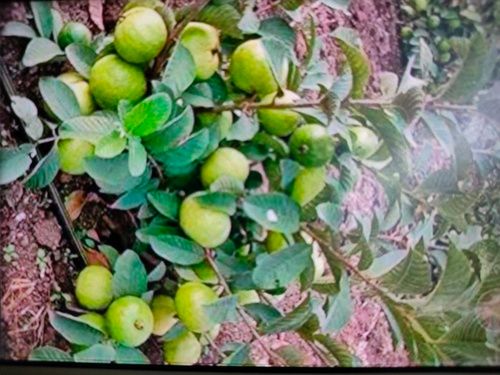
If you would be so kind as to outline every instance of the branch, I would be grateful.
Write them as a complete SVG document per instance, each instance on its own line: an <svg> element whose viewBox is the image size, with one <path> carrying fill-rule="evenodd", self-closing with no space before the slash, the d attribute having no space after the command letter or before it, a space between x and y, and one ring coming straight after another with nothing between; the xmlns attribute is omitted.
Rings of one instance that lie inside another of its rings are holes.
<svg viewBox="0 0 500 375"><path fill-rule="evenodd" d="M148 159L151 163L153 167L157 172L161 183L163 185L165 181L164 175L162 170L161 168L153 157L149 154L148 155Z"/></svg>
<svg viewBox="0 0 500 375"><path fill-rule="evenodd" d="M217 105L213 107L208 108L204 108L201 110L218 113L226 111L239 110L266 109L284 109L303 108L307 108L319 106L321 104L321 100L316 100L314 101L308 101L292 103L264 103L245 101L237 103Z"/></svg>

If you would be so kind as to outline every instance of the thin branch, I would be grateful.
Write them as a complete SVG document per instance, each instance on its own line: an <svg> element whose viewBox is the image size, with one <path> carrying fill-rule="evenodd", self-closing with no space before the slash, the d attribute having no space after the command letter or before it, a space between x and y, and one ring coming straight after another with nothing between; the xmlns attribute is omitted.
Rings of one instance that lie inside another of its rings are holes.
<svg viewBox="0 0 500 375"><path fill-rule="evenodd" d="M227 357L227 355L222 352L222 351L217 345L212 338L211 338L209 333L208 333L204 335L204 338L208 341L210 345L217 353L222 359L226 359Z"/></svg>
<svg viewBox="0 0 500 375"><path fill-rule="evenodd" d="M161 168L154 158L149 154L148 155L148 159L151 163L153 167L157 172L160 179L162 185L164 184L165 180L163 172Z"/></svg>
<svg viewBox="0 0 500 375"><path fill-rule="evenodd" d="M316 100L314 101L310 101L291 103L264 103L245 101L238 103L225 104L219 105L209 108L204 108L201 110L218 113L227 111L238 110L266 109L280 109L303 108L307 108L319 106L321 104L321 100Z"/></svg>

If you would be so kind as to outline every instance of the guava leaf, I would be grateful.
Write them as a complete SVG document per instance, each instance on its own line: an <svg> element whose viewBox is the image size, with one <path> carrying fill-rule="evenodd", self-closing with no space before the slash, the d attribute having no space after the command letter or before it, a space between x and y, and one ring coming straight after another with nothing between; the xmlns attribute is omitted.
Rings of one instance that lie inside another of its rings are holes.
<svg viewBox="0 0 500 375"><path fill-rule="evenodd" d="M309 296L298 306L292 311L286 315L276 319L272 321L268 324L264 326L263 331L266 334L272 334L290 331L295 331L299 329L309 318L312 314L312 302Z"/></svg>
<svg viewBox="0 0 500 375"><path fill-rule="evenodd" d="M325 202L316 206L316 210L318 218L328 225L332 231L338 231L342 220L342 212L341 208L338 204L329 202Z"/></svg>
<svg viewBox="0 0 500 375"><path fill-rule="evenodd" d="M25 97L17 96L12 96L12 102L11 106L13 110L17 117L26 123L29 123L36 119L38 115L38 111L36 105L29 99Z"/></svg>
<svg viewBox="0 0 500 375"><path fill-rule="evenodd" d="M55 347L49 346L43 346L33 349L28 358L29 361L58 362L72 362L73 360L71 354Z"/></svg>
<svg viewBox="0 0 500 375"><path fill-rule="evenodd" d="M422 118L429 129L433 134L436 139L440 144L443 149L446 150L449 156L453 155L454 147L453 148L454 142L453 136L444 118L432 112L427 111L422 114Z"/></svg>
<svg viewBox="0 0 500 375"><path fill-rule="evenodd" d="M210 185L210 192L225 192L240 195L244 193L244 185L242 181L232 176L224 175L219 178Z"/></svg>
<svg viewBox="0 0 500 375"><path fill-rule="evenodd" d="M353 89L353 75L352 70L349 64L346 64L342 69L341 74L336 78L331 87L330 92L334 94L341 102L348 98L349 95Z"/></svg>
<svg viewBox="0 0 500 375"><path fill-rule="evenodd" d="M253 9L254 4L252 2L248 2L243 12L243 15L238 23L238 27L243 33L248 34L253 34L257 32L260 26L260 21Z"/></svg>
<svg viewBox="0 0 500 375"><path fill-rule="evenodd" d="M114 361L115 357L115 349L111 345L107 344L102 344L98 343L88 348L78 352L74 354L73 358L75 362L84 363L110 363Z"/></svg>
<svg viewBox="0 0 500 375"><path fill-rule="evenodd" d="M254 220L265 228L271 230L282 233L295 233L299 228L300 208L293 200L284 194L280 193L270 193L268 194L260 194L247 197L243 202L243 209L247 216Z"/></svg>
<svg viewBox="0 0 500 375"><path fill-rule="evenodd" d="M233 215L236 211L236 198L233 194L222 192L213 192L200 195L196 197L197 202L202 206L213 210L225 213L229 215Z"/></svg>
<svg viewBox="0 0 500 375"><path fill-rule="evenodd" d="M51 77L42 77L39 81L39 89L44 101L50 109L62 122L80 116L80 108L75 95L69 86L58 79Z"/></svg>
<svg viewBox="0 0 500 375"><path fill-rule="evenodd" d="M124 128L129 134L140 137L146 136L162 129L169 117L172 110L172 101L169 95L162 93L158 93L150 96L142 101L124 115Z"/></svg>
<svg viewBox="0 0 500 375"><path fill-rule="evenodd" d="M196 75L196 67L192 56L188 49L178 42L172 54L162 75L162 82L170 88L174 94L175 99L176 98L180 97L183 92L194 82Z"/></svg>
<svg viewBox="0 0 500 375"><path fill-rule="evenodd" d="M142 175L146 169L147 163L147 154L146 150L139 139L134 137L129 139L129 157L128 162L129 170L131 175L136 177Z"/></svg>
<svg viewBox="0 0 500 375"><path fill-rule="evenodd" d="M194 242L178 236L170 235L163 235L156 237L150 237L150 243L152 248L157 255L173 263L186 266L200 263L204 258L204 253L202 248Z"/></svg>
<svg viewBox="0 0 500 375"><path fill-rule="evenodd" d="M15 21L10 21L6 23L1 32L1 36L12 36L30 38L34 38L38 36L31 26L25 24L21 22Z"/></svg>
<svg viewBox="0 0 500 375"><path fill-rule="evenodd" d="M53 22L52 31L53 39L56 40L56 39L59 34L59 33L64 25L64 21L60 13L60 12L55 9L51 9L51 11Z"/></svg>
<svg viewBox="0 0 500 375"><path fill-rule="evenodd" d="M238 120L232 125L226 138L228 140L247 141L253 138L257 133L259 129L258 121L255 116L250 117L246 114L242 113Z"/></svg>
<svg viewBox="0 0 500 375"><path fill-rule="evenodd" d="M28 169L31 164L31 159L30 154L33 150L33 146L28 144L24 144L15 148L0 148L0 185L7 184L22 176Z"/></svg>
<svg viewBox="0 0 500 375"><path fill-rule="evenodd" d="M112 269L113 269L120 254L119 253L114 247L108 245L102 244L98 246L99 251L105 255L108 262Z"/></svg>
<svg viewBox="0 0 500 375"><path fill-rule="evenodd" d="M68 341L73 344L89 346L93 345L99 342L104 338L104 334L78 318L70 315L58 312L51 312L49 314L49 320L53 328L63 336Z"/></svg>
<svg viewBox="0 0 500 375"><path fill-rule="evenodd" d="M40 160L40 161L26 178L25 184L28 188L32 189L43 188L49 185L53 181L57 174L59 170L59 154L55 145L48 154Z"/></svg>
<svg viewBox="0 0 500 375"><path fill-rule="evenodd" d="M53 21L51 9L50 1L31 1L30 3L31 9L33 13L34 18L37 29L41 36L46 38L50 38L53 28Z"/></svg>
<svg viewBox="0 0 500 375"><path fill-rule="evenodd" d="M43 63L47 62L59 56L63 56L64 52L61 50L57 44L48 39L35 37L29 43L26 49L22 58L22 62L24 66L31 67Z"/></svg>
<svg viewBox="0 0 500 375"><path fill-rule="evenodd" d="M127 138L121 134L119 130L113 130L108 134L104 136L99 139L95 146L95 155L102 158L108 159L113 158L121 154L125 150L127 143Z"/></svg>
<svg viewBox="0 0 500 375"><path fill-rule="evenodd" d="M167 270L166 266L164 262L160 262L148 275L148 282L156 282L161 280L165 275Z"/></svg>
<svg viewBox="0 0 500 375"><path fill-rule="evenodd" d="M71 64L79 74L83 76L84 78L89 79L90 75L90 71L92 66L97 58L97 55L92 48L86 46L81 44L76 43L72 43L65 48L66 56Z"/></svg>
<svg viewBox="0 0 500 375"><path fill-rule="evenodd" d="M289 188L296 177L301 168L300 164L290 159L281 159L279 164L281 173L280 187L285 190Z"/></svg>
<svg viewBox="0 0 500 375"><path fill-rule="evenodd" d="M171 193L162 191L155 191L147 194L148 201L152 204L154 208L164 216L173 221L177 221L178 217L180 202L178 197L175 193Z"/></svg>
<svg viewBox="0 0 500 375"><path fill-rule="evenodd" d="M242 366L252 364L250 357L250 345L245 343L246 344L240 343L231 354L226 357L221 364L228 366Z"/></svg>
<svg viewBox="0 0 500 375"><path fill-rule="evenodd" d="M209 141L209 133L207 129L202 129L194 134L181 144L174 148L158 156L158 159L168 168L184 166L194 162L200 158L204 153Z"/></svg>
<svg viewBox="0 0 500 375"><path fill-rule="evenodd" d="M220 298L216 301L208 305L203 306L205 313L209 316L211 321L215 324L220 324L226 322L237 322L238 318L237 310L238 298L236 295L226 296L227 297Z"/></svg>
<svg viewBox="0 0 500 375"><path fill-rule="evenodd" d="M249 314L253 318L259 323L265 325L277 319L283 317L279 310L269 305L262 303L254 303L248 304L243 306L244 308Z"/></svg>
<svg viewBox="0 0 500 375"><path fill-rule="evenodd" d="M242 34L238 26L241 17L236 8L229 4L223 4L219 5L211 5L205 6L199 14L196 20L212 25L224 34L232 38L240 39L242 38Z"/></svg>
<svg viewBox="0 0 500 375"><path fill-rule="evenodd" d="M333 339L331 336L319 334L314 336L314 340L320 343L323 347L327 349L329 354L333 357L340 367L349 367L347 368L358 367L360 364L360 360L350 352L348 347Z"/></svg>
<svg viewBox="0 0 500 375"><path fill-rule="evenodd" d="M67 138L84 140L93 144L97 144L102 137L110 133L114 130L117 130L119 125L119 119L115 112L111 111L98 111L88 116L80 116L64 121L61 125L59 133L60 137L63 139Z"/></svg>
<svg viewBox="0 0 500 375"><path fill-rule="evenodd" d="M129 295L134 296L141 297L141 295L147 291L147 273L145 268L137 253L131 250L127 250L119 256L115 263L112 283L113 285L113 293L116 298Z"/></svg>
<svg viewBox="0 0 500 375"><path fill-rule="evenodd" d="M284 360L287 366L296 367L300 367L305 365L305 355L300 348L297 347L290 344L279 347L276 351L280 357Z"/></svg>
<svg viewBox="0 0 500 375"><path fill-rule="evenodd" d="M115 362L118 364L150 364L150 361L147 356L142 353L139 349L127 347L122 345L115 346Z"/></svg>
<svg viewBox="0 0 500 375"><path fill-rule="evenodd" d="M253 281L259 288L269 290L287 286L293 280L297 279L306 266L308 260L311 256L311 250L310 246L303 244L296 244L281 250L272 254L263 253L258 256L256 260L257 265L253 271L252 276Z"/></svg>
<svg viewBox="0 0 500 375"><path fill-rule="evenodd" d="M328 308L324 322L321 325L321 332L330 334L341 330L349 321L353 310L353 306L351 297L349 277L344 270L339 282L339 293L328 297Z"/></svg>
<svg viewBox="0 0 500 375"><path fill-rule="evenodd" d="M350 0L320 0L320 2L329 7L335 10L347 11L349 7L350 3Z"/></svg>

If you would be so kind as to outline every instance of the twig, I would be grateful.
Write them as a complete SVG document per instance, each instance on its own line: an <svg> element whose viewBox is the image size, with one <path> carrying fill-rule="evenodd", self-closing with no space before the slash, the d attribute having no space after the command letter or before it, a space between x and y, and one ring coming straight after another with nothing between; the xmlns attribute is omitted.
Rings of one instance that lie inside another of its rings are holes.
<svg viewBox="0 0 500 375"><path fill-rule="evenodd" d="M253 325L251 319L241 307L237 305L237 310L244 322L250 330L255 339L259 342L263 349L269 357L274 359L279 365L285 366L286 362L276 353L271 350L263 341L262 338ZM226 293L226 294L231 295L232 293L225 279L218 268L217 264L215 262L210 250L206 248L205 252L206 258L208 262L216 274L218 278Z"/></svg>
<svg viewBox="0 0 500 375"><path fill-rule="evenodd" d="M302 108L306 108L315 107L321 104L321 100L316 100L314 101L301 102L291 103L264 103L245 101L238 103L224 104L202 109L206 111L218 113L227 111L238 110L265 109L281 109Z"/></svg>
<svg viewBox="0 0 500 375"><path fill-rule="evenodd" d="M204 335L205 338L209 343L212 347L222 359L226 359L227 357L227 355L222 352L222 351L217 345L212 338L211 338L209 333L208 333Z"/></svg>
<svg viewBox="0 0 500 375"><path fill-rule="evenodd" d="M161 168L154 158L149 154L148 155L148 159L151 163L153 167L157 172L162 185L164 184L165 180L164 175Z"/></svg>

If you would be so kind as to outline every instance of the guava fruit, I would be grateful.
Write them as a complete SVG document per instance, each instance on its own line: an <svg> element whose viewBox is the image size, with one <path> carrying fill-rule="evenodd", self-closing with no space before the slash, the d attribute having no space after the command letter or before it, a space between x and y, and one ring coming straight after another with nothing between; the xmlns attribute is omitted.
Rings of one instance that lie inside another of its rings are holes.
<svg viewBox="0 0 500 375"><path fill-rule="evenodd" d="M83 44L81 45L89 46L92 40L92 34L90 30L83 24L78 22L67 22L61 29L57 37L57 41L60 47L64 49L69 45L73 43Z"/></svg>
<svg viewBox="0 0 500 375"><path fill-rule="evenodd" d="M422 12L426 10L428 5L428 0L413 0L413 4L417 12Z"/></svg>
<svg viewBox="0 0 500 375"><path fill-rule="evenodd" d="M209 263L206 261L204 261L191 267L192 269L201 281L205 283L214 284L218 282L218 278L216 273Z"/></svg>
<svg viewBox="0 0 500 375"><path fill-rule="evenodd" d="M139 64L148 62L157 56L161 51L165 45L167 38L167 29L162 18L157 12L152 9L144 7L134 7L123 14L118 21L115 29L114 38L114 46L119 55L125 60L131 63Z"/></svg>
<svg viewBox="0 0 500 375"><path fill-rule="evenodd" d="M454 31L458 29L462 26L461 21L457 18L452 19L448 20L448 26L450 30Z"/></svg>
<svg viewBox="0 0 500 375"><path fill-rule="evenodd" d="M428 28L433 29L435 29L439 27L441 21L439 16L433 15L429 17L426 22Z"/></svg>
<svg viewBox="0 0 500 375"><path fill-rule="evenodd" d="M437 47L439 52L444 53L448 52L451 50L451 46L449 41L446 39L444 39L439 42Z"/></svg>
<svg viewBox="0 0 500 375"><path fill-rule="evenodd" d="M151 332L155 335L162 336L178 321L175 317L176 313L175 304L173 298L163 295L156 295L151 302L151 310L153 314L154 320L153 331Z"/></svg>
<svg viewBox="0 0 500 375"><path fill-rule="evenodd" d="M348 128L351 135L352 143L352 151L354 155L361 159L366 159L370 157L378 150L380 146L380 142L378 136L370 129L366 127L362 126L355 126Z"/></svg>
<svg viewBox="0 0 500 375"><path fill-rule="evenodd" d="M243 305L255 303L259 303L260 299L258 293L254 290L242 290L235 293L238 299L238 303L243 306Z"/></svg>
<svg viewBox="0 0 500 375"><path fill-rule="evenodd" d="M443 63L444 64L448 63L451 59L451 53L447 52L443 53L442 52L439 56L439 62Z"/></svg>
<svg viewBox="0 0 500 375"><path fill-rule="evenodd" d="M179 219L181 228L189 237L200 245L207 248L214 248L225 242L229 236L231 229L231 222L228 214L205 207L198 203L196 197L200 196L204 192L199 192L191 195L184 199L181 205Z"/></svg>
<svg viewBox="0 0 500 375"><path fill-rule="evenodd" d="M197 116L198 123L203 127L207 127L217 121L219 122L219 127L220 131L221 139L224 139L228 134L230 129L233 122L233 115L231 111L226 111L219 114L211 112L202 112L199 114Z"/></svg>
<svg viewBox="0 0 500 375"><path fill-rule="evenodd" d="M106 335L108 334L106 325L106 321L104 316L98 313L94 312L89 312L79 316L79 319L87 323L94 328L100 331Z"/></svg>
<svg viewBox="0 0 500 375"><path fill-rule="evenodd" d="M216 325L211 319L205 310L205 306L215 302L218 298L214 291L207 286L199 282L187 282L178 288L175 298L175 303L178 316L182 323L191 331L199 333L204 333L209 331Z"/></svg>
<svg viewBox="0 0 500 375"><path fill-rule="evenodd" d="M219 52L220 48L219 31L211 25L200 22L189 22L183 30L180 36L180 42L192 55L196 68L196 78L199 80L206 80L212 76L217 70L219 66Z"/></svg>
<svg viewBox="0 0 500 375"><path fill-rule="evenodd" d="M78 301L81 306L91 310L103 310L110 304L113 298L112 281L112 274L107 268L95 265L91 265L84 268L79 274L76 281L75 294Z"/></svg>
<svg viewBox="0 0 500 375"><path fill-rule="evenodd" d="M412 28L408 26L404 26L403 28L402 26L400 33L401 31L401 37L405 39L409 39L413 36L413 32Z"/></svg>
<svg viewBox="0 0 500 375"><path fill-rule="evenodd" d="M332 137L327 133L326 128L320 125L312 124L304 125L295 130L292 135L289 142L290 150L292 157L301 164L306 167L319 167L328 163L334 155L334 143Z"/></svg>
<svg viewBox="0 0 500 375"><path fill-rule="evenodd" d="M229 71L231 79L234 85L241 90L251 94L255 93L262 97L275 92L278 90L278 84L273 74L271 66L267 58L265 50L260 39L254 39L245 42L238 46L231 56Z"/></svg>
<svg viewBox="0 0 500 375"><path fill-rule="evenodd" d="M80 113L83 115L88 115L95 111L95 104L94 100L90 91L90 87L88 83L82 76L75 72L66 72L57 77L60 80L70 87L76 98L80 108Z"/></svg>
<svg viewBox="0 0 500 375"><path fill-rule="evenodd" d="M203 164L201 170L201 179L203 186L208 187L219 178L226 175L234 177L243 182L246 180L249 174L249 163L245 155L233 148L223 147L216 150Z"/></svg>
<svg viewBox="0 0 500 375"><path fill-rule="evenodd" d="M291 198L301 206L304 206L314 199L324 188L326 184L325 182L326 172L325 167L319 167L315 168L304 168L300 170L295 179L292 186Z"/></svg>
<svg viewBox="0 0 500 375"><path fill-rule="evenodd" d="M112 302L106 313L106 321L109 333L112 338L119 343L125 346L132 347L137 347L146 341L150 336L153 330L154 322L154 316L148 304L140 298L133 296L124 296Z"/></svg>
<svg viewBox="0 0 500 375"><path fill-rule="evenodd" d="M128 63L115 54L111 54L105 56L97 61L91 69L89 84L91 92L99 106L106 109L115 109L120 100L125 99L132 101L138 100L145 95L147 87L146 79L143 70L137 66Z"/></svg>
<svg viewBox="0 0 500 375"><path fill-rule="evenodd" d="M288 243L284 236L281 233L272 231L268 231L268 233L265 242L266 249L269 253L273 253L277 251L281 250L287 247Z"/></svg>
<svg viewBox="0 0 500 375"><path fill-rule="evenodd" d="M201 345L194 334L188 331L186 331L172 340L166 341L163 343L164 359L165 363L169 364L186 366L195 364L200 358L202 350Z"/></svg>
<svg viewBox="0 0 500 375"><path fill-rule="evenodd" d="M258 112L258 116L260 123L265 130L269 133L281 137L289 136L299 125L303 120L301 115L291 109L260 109ZM301 98L292 91L285 90L283 96L277 96L277 93L270 94L264 97L260 103L269 104L273 103L278 104L290 104L297 101Z"/></svg>
<svg viewBox="0 0 500 375"><path fill-rule="evenodd" d="M62 139L58 141L57 146L60 163L60 168L63 172L74 175L80 175L85 172L84 165L84 159L93 155L94 153L94 146L90 143L84 140L76 139Z"/></svg>

